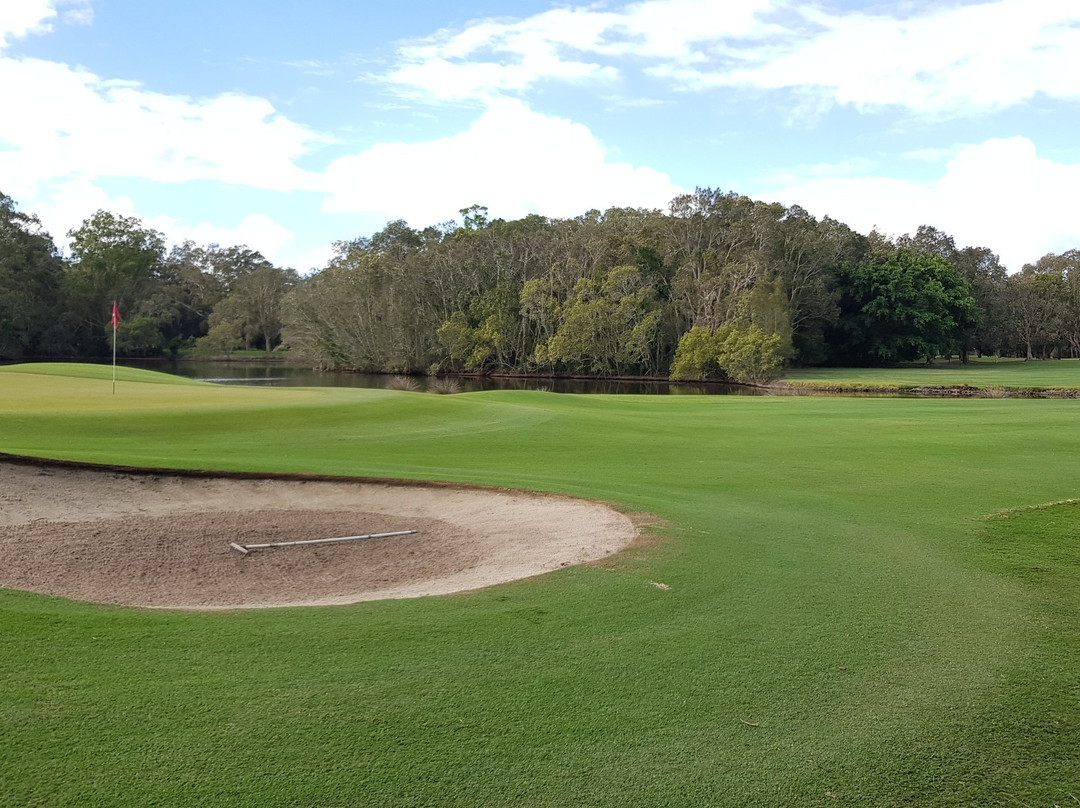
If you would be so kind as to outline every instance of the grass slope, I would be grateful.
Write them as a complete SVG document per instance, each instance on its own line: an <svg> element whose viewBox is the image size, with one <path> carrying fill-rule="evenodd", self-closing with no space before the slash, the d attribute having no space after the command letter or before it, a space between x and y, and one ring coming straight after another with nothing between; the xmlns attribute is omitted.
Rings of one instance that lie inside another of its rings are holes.
<svg viewBox="0 0 1080 808"><path fill-rule="evenodd" d="M314 472L456 480L564 492L608 500L669 519L657 545L629 551L609 562L458 596L329 608L200 615L112 608L0 591L0 805L460 806L857 805L1065 805L1080 795L1076 520L1046 516L986 519L985 515L1077 496L1076 404L1069 401L597 396L502 392L447 396L361 390L243 391L199 385L196 399L175 400L176 388L132 382L124 403L96 395L98 380L68 377L62 393L38 370L22 388L0 374L0 451L158 466Z"/></svg>
<svg viewBox="0 0 1080 808"><path fill-rule="evenodd" d="M1061 360L1031 361L1008 359L973 359L967 364L953 362L930 365L907 365L891 368L818 368L792 369L785 374L785 381L797 385L838 385L842 386L897 387L943 386L1000 387L1011 389L1080 389L1080 360L1071 359Z"/></svg>

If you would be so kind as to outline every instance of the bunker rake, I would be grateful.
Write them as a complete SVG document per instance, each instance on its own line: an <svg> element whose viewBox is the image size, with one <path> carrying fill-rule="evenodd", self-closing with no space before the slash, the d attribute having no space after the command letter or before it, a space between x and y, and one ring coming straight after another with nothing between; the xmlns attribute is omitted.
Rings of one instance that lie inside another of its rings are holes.
<svg viewBox="0 0 1080 808"><path fill-rule="evenodd" d="M270 543L242 544L230 541L230 548L241 555L248 555L251 551L255 550L307 545L338 543L369 539L373 539L416 534L417 530L411 529L400 531L328 538L291 541Z"/></svg>

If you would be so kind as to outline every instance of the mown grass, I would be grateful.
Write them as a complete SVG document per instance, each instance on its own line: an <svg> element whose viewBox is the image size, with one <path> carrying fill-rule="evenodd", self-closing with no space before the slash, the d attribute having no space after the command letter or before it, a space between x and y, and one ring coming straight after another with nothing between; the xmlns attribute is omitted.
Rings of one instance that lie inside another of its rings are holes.
<svg viewBox="0 0 1080 808"><path fill-rule="evenodd" d="M948 362L940 361L932 365L918 364L887 368L817 368L791 369L785 373L784 381L797 385L833 385L853 387L871 387L967 386L980 388L999 387L1021 390L1046 389L1080 389L1080 359L1022 361L1015 359L973 358L965 365L954 359Z"/></svg>
<svg viewBox="0 0 1080 808"><path fill-rule="evenodd" d="M810 805L1065 805L1080 795L1080 706L1075 564L1075 520L1052 524L1044 514L987 520L986 515L1078 495L1076 403L1068 401L598 396L497 392L444 396L365 390L246 391L197 385L198 399L172 400L177 388L131 383L140 403L116 404L88 392L99 380L68 377L66 393L32 373L29 393L0 370L0 451L126 464L447 479L592 496L668 519L654 543L602 563L457 596L334 607L202 615L105 607L0 591L0 805L504 806Z"/></svg>

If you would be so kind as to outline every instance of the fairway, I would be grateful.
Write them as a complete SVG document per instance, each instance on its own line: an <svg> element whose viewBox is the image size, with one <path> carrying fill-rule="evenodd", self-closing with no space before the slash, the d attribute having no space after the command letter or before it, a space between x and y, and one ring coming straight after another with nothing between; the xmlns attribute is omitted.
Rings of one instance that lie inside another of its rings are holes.
<svg viewBox="0 0 1080 808"><path fill-rule="evenodd" d="M1080 568L1078 507L1059 503L1079 497L1077 402L1068 401L706 396L579 396L532 392L491 392L444 396L380 390L222 388L129 371L113 395L99 369L0 368L0 452L88 462L171 468L432 480L566 494L658 516L645 541L603 561L462 594L337 606L199 613L101 605L0 589L0 805L440 806L1067 805L1080 798Z"/></svg>

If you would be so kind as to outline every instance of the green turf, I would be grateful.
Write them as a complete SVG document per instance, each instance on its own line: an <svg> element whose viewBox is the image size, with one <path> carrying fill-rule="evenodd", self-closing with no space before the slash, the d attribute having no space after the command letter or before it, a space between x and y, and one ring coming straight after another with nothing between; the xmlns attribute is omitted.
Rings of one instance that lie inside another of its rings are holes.
<svg viewBox="0 0 1080 808"><path fill-rule="evenodd" d="M726 397L565 396L535 392L494 392L449 396L370 390L247 390L197 385L198 397L176 402L176 388L131 382L123 402L97 395L99 380L68 377L60 393L39 370L0 378L0 451L129 464L447 479L573 493L666 518L652 546L630 550L614 560L462 595L331 608L192 615L95 606L15 592L0 593L0 805L428 806L1067 805L1080 797L1080 668L1076 508L1022 509L1078 496L1077 403L1069 401Z"/></svg>
<svg viewBox="0 0 1080 808"><path fill-rule="evenodd" d="M986 358L973 359L965 365L954 359L950 362L940 361L933 365L908 365L892 368L818 368L792 369L785 374L785 381L795 384L857 386L968 386L981 388L1002 387L1011 389L1080 388L1080 360L1037 360L1031 361Z"/></svg>
<svg viewBox="0 0 1080 808"><path fill-rule="evenodd" d="M55 362L57 363L29 363L10 365L0 367L0 373L13 374L43 375L48 377L111 380L115 370L111 365ZM191 385L199 382L174 375L121 366L116 366L115 376L118 381L126 381L156 384Z"/></svg>

